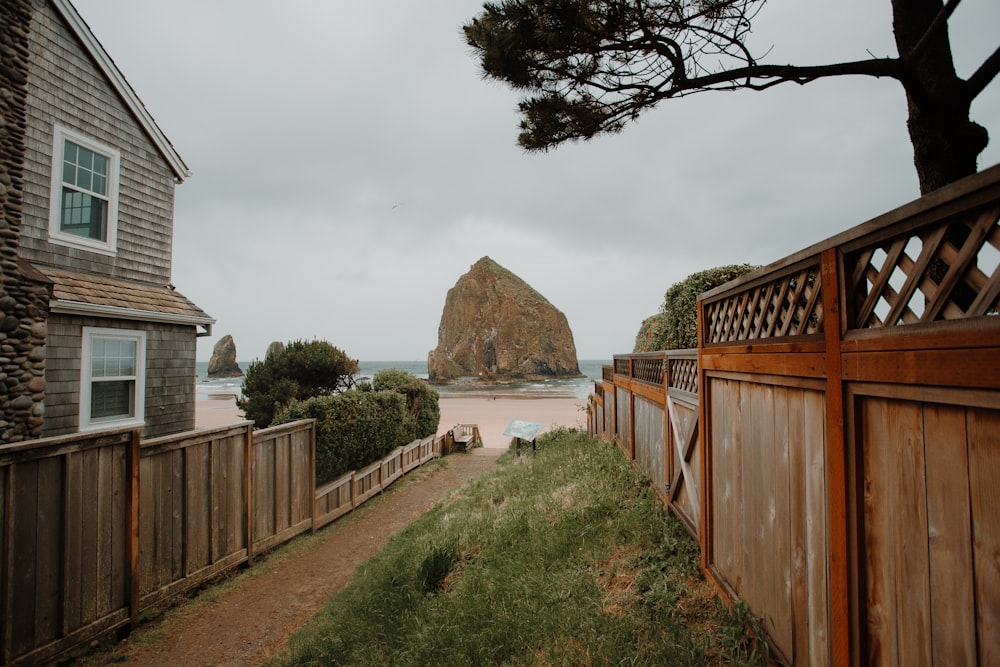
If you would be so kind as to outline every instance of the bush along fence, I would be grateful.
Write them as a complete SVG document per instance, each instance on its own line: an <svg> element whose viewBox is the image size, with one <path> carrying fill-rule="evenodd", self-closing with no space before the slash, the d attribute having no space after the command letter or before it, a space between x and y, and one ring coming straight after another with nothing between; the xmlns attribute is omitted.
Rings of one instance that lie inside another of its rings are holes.
<svg viewBox="0 0 1000 667"><path fill-rule="evenodd" d="M591 432L617 443L701 543L703 569L727 597L743 600L764 620L776 661L797 665L1000 665L1000 497L996 492L1000 460L1000 167L994 167L708 292L699 299L699 337L697 350L615 356L596 385L590 418Z"/></svg>
<svg viewBox="0 0 1000 667"><path fill-rule="evenodd" d="M371 465L318 488L315 483L315 420L305 420L256 431L249 421L218 429L184 433L141 442L138 430L120 430L43 439L0 447L0 512L3 526L0 571L0 651L3 664L43 664L109 631L134 625L144 609L193 589L305 531L315 530L362 504L408 472L453 448L452 431L412 442Z"/></svg>

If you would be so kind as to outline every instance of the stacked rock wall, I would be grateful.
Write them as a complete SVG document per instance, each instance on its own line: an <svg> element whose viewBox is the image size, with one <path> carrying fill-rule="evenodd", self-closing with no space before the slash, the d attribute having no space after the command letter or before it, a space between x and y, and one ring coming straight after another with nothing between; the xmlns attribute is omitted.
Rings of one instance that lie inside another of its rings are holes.
<svg viewBox="0 0 1000 667"><path fill-rule="evenodd" d="M28 67L28 41L31 25L32 9L30 0L0 0L0 444L15 442L41 437L44 420L45 366L45 347L51 286L38 272L18 260L18 254L22 215Z"/></svg>

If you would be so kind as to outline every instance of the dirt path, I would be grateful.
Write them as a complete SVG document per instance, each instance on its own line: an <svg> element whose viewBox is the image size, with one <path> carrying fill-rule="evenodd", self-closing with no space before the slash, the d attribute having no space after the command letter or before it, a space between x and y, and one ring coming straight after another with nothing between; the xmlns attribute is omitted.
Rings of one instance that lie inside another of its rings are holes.
<svg viewBox="0 0 1000 667"><path fill-rule="evenodd" d="M321 608L333 593L350 581L357 567L380 549L390 537L466 481L494 468L502 449L493 448L446 456L443 468L416 472L413 477L400 481L385 494L319 532L303 546L292 543L293 555L267 560L261 566L237 578L233 585L211 602L189 602L160 621L142 628L111 651L114 662L144 666L257 665L286 649L289 636ZM106 654L87 660L87 664L102 664L112 657Z"/></svg>

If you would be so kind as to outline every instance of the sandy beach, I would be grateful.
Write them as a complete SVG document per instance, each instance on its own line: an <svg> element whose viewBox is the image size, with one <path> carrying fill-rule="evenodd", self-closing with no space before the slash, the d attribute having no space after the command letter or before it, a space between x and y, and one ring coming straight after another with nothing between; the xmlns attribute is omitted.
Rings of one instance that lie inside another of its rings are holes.
<svg viewBox="0 0 1000 667"><path fill-rule="evenodd" d="M584 427L586 422L585 406L586 400L570 396L544 397L517 397L509 396L455 395L442 394L440 400L441 418L438 431L443 433L457 424L477 424L485 447L507 448L512 438L502 434L512 420L542 423L544 433L555 426Z"/></svg>
<svg viewBox="0 0 1000 667"><path fill-rule="evenodd" d="M485 447L506 448L511 440L502 434L510 422L514 419L544 424L542 433L556 426L579 427L585 426L586 418L584 408L587 400L569 396L524 397L512 395L475 394L441 394L440 401L441 416L438 433L443 433L457 424L478 424ZM231 396L196 401L196 428L201 429L218 427L241 421L243 416Z"/></svg>

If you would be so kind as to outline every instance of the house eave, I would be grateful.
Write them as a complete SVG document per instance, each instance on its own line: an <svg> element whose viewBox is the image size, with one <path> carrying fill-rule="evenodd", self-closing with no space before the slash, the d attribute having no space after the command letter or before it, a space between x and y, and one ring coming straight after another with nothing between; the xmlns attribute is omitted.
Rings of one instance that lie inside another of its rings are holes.
<svg viewBox="0 0 1000 667"><path fill-rule="evenodd" d="M212 327L216 320L212 318L118 307L65 300L53 300L50 304L50 313L81 316L102 317L117 319L202 327L202 331L195 334L199 337L211 335Z"/></svg>
<svg viewBox="0 0 1000 667"><path fill-rule="evenodd" d="M173 171L178 182L182 182L191 175L189 168L155 121L124 76L69 0L51 0L52 4L59 12L87 50L103 73L127 105Z"/></svg>

